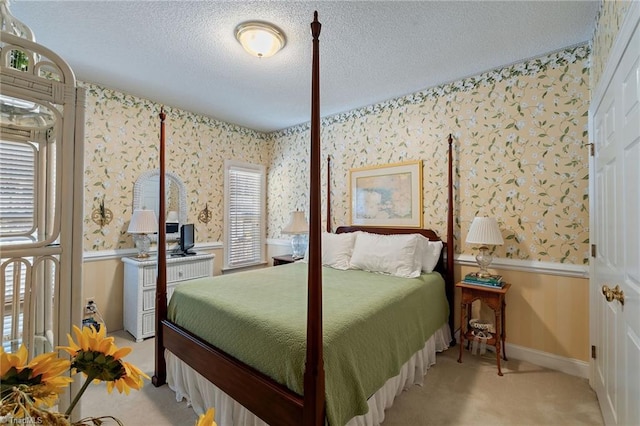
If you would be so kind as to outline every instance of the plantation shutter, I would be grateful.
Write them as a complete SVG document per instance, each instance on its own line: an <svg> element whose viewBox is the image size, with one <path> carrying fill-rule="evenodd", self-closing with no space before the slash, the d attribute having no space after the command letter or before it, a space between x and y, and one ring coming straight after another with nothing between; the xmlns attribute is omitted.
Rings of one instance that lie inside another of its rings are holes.
<svg viewBox="0 0 640 426"><path fill-rule="evenodd" d="M21 143L5 141L0 141L0 236L4 241L9 242L20 237L29 237L34 233L36 226L35 210L37 154L35 145L28 143ZM23 306L26 278L26 270L20 262L8 262L1 270L0 287L4 289L2 302L4 306L3 334L2 345L8 352L13 350L11 343L21 341L23 326Z"/></svg>
<svg viewBox="0 0 640 426"><path fill-rule="evenodd" d="M265 216L265 177L264 166L232 161L227 161L225 168L226 173L225 180L225 227L226 231L225 246L225 258L226 268L235 268L256 265L264 262L265 234L264 230Z"/></svg>
<svg viewBox="0 0 640 426"><path fill-rule="evenodd" d="M20 143L5 141L0 141L0 237L25 236L31 236L36 229L35 214L36 180L36 161L37 157L34 145L27 143Z"/></svg>

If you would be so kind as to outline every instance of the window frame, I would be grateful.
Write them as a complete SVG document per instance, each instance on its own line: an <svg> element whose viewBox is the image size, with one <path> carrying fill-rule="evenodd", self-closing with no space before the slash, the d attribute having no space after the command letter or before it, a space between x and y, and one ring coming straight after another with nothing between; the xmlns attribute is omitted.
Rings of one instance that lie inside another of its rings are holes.
<svg viewBox="0 0 640 426"><path fill-rule="evenodd" d="M225 160L224 167L224 239L223 243L224 251L223 271L244 268L266 264L266 167L263 165L250 163L234 160ZM259 207L260 211L258 219L259 225L259 236L258 253L246 259L238 261L231 260L231 253L234 248L231 236L234 231L232 228L232 214L231 210L233 206L231 182L231 174L235 171L257 174L259 177Z"/></svg>

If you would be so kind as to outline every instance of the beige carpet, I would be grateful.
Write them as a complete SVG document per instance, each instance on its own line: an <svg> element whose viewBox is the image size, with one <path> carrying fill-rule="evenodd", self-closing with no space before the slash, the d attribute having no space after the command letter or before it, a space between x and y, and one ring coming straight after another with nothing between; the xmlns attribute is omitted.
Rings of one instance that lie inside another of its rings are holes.
<svg viewBox="0 0 640 426"><path fill-rule="evenodd" d="M474 356L466 351L463 364L457 364L458 346L438 355L437 362L427 373L424 386L415 386L406 391L397 398L392 408L388 412L383 426L471 425L604 425L595 395L586 380L516 360L503 361L503 377L498 377L493 354ZM91 385L81 402L82 416L114 415L127 426L193 425L197 417L191 408L184 402L176 402L174 393L165 385L157 389L150 382L140 391L132 391L130 395L107 394L105 385ZM122 330L112 334L119 346L130 346L135 349L126 359L152 376L154 365L153 347L155 339L149 339L137 344L130 335Z"/></svg>

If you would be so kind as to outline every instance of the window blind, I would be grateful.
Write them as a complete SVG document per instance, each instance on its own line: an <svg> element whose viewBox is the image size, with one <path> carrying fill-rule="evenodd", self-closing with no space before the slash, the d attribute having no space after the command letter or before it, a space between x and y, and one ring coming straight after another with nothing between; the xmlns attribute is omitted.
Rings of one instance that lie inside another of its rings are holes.
<svg viewBox="0 0 640 426"><path fill-rule="evenodd" d="M30 144L5 141L0 141L0 237L7 237L21 235L31 235L35 229L36 163L37 154L34 145Z"/></svg>
<svg viewBox="0 0 640 426"><path fill-rule="evenodd" d="M35 211L37 156L36 146L29 143L22 143L0 140L0 236L5 241L10 241L15 237L32 235L36 227L36 215ZM2 342L4 347L12 349L8 344L21 341L23 326L23 305L25 291L26 271L22 264L2 258L2 263L7 265L1 270L0 287L5 290L2 296L3 314L1 319L3 336ZM29 257L27 261L32 262Z"/></svg>
<svg viewBox="0 0 640 426"><path fill-rule="evenodd" d="M264 167L250 164L233 162L228 161L226 165L225 188L226 203L225 208L225 222L226 226L225 251L226 267L233 268L253 265L263 262L264 256L264 224L265 220Z"/></svg>
<svg viewBox="0 0 640 426"><path fill-rule="evenodd" d="M26 272L26 268L19 260L11 261L3 258L1 260L3 264L7 262L5 268L0 270L0 288L4 288L3 314L0 320L2 323L3 336L2 341L3 347L13 349L6 344L9 342L20 342L22 337L23 323L23 306L25 290L25 284L27 279ZM32 263L32 258L25 258L28 263Z"/></svg>

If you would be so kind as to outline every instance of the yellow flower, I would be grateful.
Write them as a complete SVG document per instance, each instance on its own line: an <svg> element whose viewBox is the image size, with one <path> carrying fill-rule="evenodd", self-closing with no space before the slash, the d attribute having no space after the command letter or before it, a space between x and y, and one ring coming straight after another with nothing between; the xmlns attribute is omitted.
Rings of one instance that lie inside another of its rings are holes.
<svg viewBox="0 0 640 426"><path fill-rule="evenodd" d="M56 353L51 352L39 355L32 360L26 367L32 369L32 376L36 377L40 376L40 386L35 386L32 391L32 395L37 403L43 403L50 407L56 403L59 395L63 393L67 387L74 380L70 377L61 375L69 370L70 364L68 360L58 358Z"/></svg>
<svg viewBox="0 0 640 426"><path fill-rule="evenodd" d="M98 332L93 327L81 329L73 327L77 342L68 334L69 346L56 348L65 351L71 355L72 361L58 358L57 353L46 353L37 356L27 364L28 352L24 345L15 353L6 353L0 346L0 423L7 419L20 419L22 423L70 426L68 417L91 382L96 381L106 381L109 394L115 387L120 393L125 392L129 394L131 388L138 390L144 385L143 377L149 379L146 374L122 358L131 352L131 348L119 348L115 345L113 337L106 337L106 330L103 326ZM73 379L62 374L70 369L74 372L82 372L87 378L64 414L47 410L44 406L52 406L57 402L59 394L64 392ZM120 425L120 421L110 415L97 418L87 418L75 424L102 424L104 419L111 419Z"/></svg>
<svg viewBox="0 0 640 426"><path fill-rule="evenodd" d="M215 412L214 408L209 408L206 413L199 416L199 418L196 423L196 426L217 426L216 422L214 420L214 416Z"/></svg>
<svg viewBox="0 0 640 426"><path fill-rule="evenodd" d="M80 351L91 352L100 352L105 355L112 356L116 359L119 359L131 352L132 348L124 348L119 350L115 344L113 337L106 337L106 328L101 326L99 331L96 331L94 327L84 327L81 331L79 327L74 325L73 330L76 336L78 343L76 344L71 335L67 334L70 347L57 347L66 351L73 357Z"/></svg>
<svg viewBox="0 0 640 426"><path fill-rule="evenodd" d="M56 403L59 394L63 393L68 385L73 379L61 375L69 369L70 364L68 360L58 358L56 353L47 353L36 356L32 361L25 365L28 355L26 346L22 345L16 354L6 353L0 347L0 383L2 383L2 395L5 396L9 390L15 386L23 385L29 389L29 394L37 405L44 404L50 407Z"/></svg>
<svg viewBox="0 0 640 426"><path fill-rule="evenodd" d="M150 379L150 377L133 365L125 361L121 361L125 370L125 374L118 379L107 383L107 387L108 393L111 393L114 387L121 393L124 391L128 396L131 388L138 390L142 388L144 382L142 378Z"/></svg>
<svg viewBox="0 0 640 426"><path fill-rule="evenodd" d="M0 377L4 377L7 372L13 367L17 369L22 369L27 360L28 354L26 347L22 344L17 353L6 353L2 347L0 347Z"/></svg>
<svg viewBox="0 0 640 426"><path fill-rule="evenodd" d="M82 372L93 380L107 382L107 388L110 394L114 387L121 393L129 394L131 388L138 390L143 386L143 377L149 379L147 375L131 364L121 359L131 352L132 348L118 348L113 337L106 337L106 328L101 326L99 332L92 327L85 327L81 330L75 325L73 329L78 343L68 334L69 347L58 347L69 353L73 359L71 366L77 371Z"/></svg>

